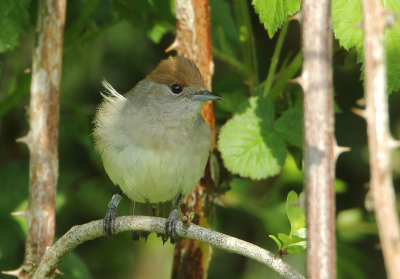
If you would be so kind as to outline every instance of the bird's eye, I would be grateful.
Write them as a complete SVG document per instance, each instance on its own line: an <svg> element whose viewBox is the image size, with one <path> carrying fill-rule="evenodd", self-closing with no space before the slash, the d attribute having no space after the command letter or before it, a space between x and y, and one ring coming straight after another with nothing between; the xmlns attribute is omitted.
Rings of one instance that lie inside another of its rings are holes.
<svg viewBox="0 0 400 279"><path fill-rule="evenodd" d="M171 86L171 90L174 94L178 94L182 92L183 89L182 88L179 84L174 84L172 85Z"/></svg>

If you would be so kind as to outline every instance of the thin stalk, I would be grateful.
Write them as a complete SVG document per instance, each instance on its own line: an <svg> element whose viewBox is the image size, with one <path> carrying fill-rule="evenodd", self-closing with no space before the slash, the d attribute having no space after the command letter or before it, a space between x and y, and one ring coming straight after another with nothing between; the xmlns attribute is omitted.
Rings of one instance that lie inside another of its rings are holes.
<svg viewBox="0 0 400 279"><path fill-rule="evenodd" d="M243 62L247 72L248 73L246 82L249 83L250 91L259 84L258 76L258 70L256 50L255 45L255 41L250 18L248 5L247 1L239 0L233 0L234 11L239 31L239 39L241 43Z"/></svg>
<svg viewBox="0 0 400 279"><path fill-rule="evenodd" d="M276 80L270 91L267 96L272 100L274 100L281 95L283 90L284 90L287 85L289 80L293 78L298 73L301 68L302 62L302 54L300 51L293 59L285 69L276 76Z"/></svg>
<svg viewBox="0 0 400 279"><path fill-rule="evenodd" d="M263 96L266 97L270 92L270 91L275 74L283 44L284 40L285 39L288 27L288 21L283 25L281 30L274 50L269 69L267 77L265 83L264 87Z"/></svg>

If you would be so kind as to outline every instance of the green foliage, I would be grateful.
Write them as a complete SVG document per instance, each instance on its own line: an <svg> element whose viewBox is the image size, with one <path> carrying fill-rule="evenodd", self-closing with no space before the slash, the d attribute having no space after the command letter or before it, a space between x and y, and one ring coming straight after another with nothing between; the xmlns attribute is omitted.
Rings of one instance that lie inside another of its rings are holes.
<svg viewBox="0 0 400 279"><path fill-rule="evenodd" d="M361 27L362 23L362 8L360 0L332 0L332 23L335 35L335 36L343 47L348 50L354 46L358 53L358 61L362 63L364 62L363 51L363 32ZM398 20L393 27L394 28L387 29L385 35L385 42L387 69L388 87L388 92L390 93L399 89L400 87L400 56L397 54L400 53L400 23ZM397 0L382 1L385 8L394 12L400 15L400 2Z"/></svg>
<svg viewBox="0 0 400 279"><path fill-rule="evenodd" d="M256 11L259 16L261 23L264 24L265 29L267 30L270 38L272 38L276 32L287 19L288 15L292 15L299 11L301 2L300 0L271 0L267 1L263 0L253 0L252 3Z"/></svg>
<svg viewBox="0 0 400 279"><path fill-rule="evenodd" d="M302 148L303 141L302 140L302 111L297 108L291 108L284 112L282 116L275 122L274 128L281 136L285 140L291 144L297 147Z"/></svg>
<svg viewBox="0 0 400 279"><path fill-rule="evenodd" d="M27 10L27 7L30 1L31 0L2 0L0 3L0 53L5 52L11 50L18 45L18 41L19 37L26 29L29 25L29 14Z"/></svg>
<svg viewBox="0 0 400 279"><path fill-rule="evenodd" d="M2 231L0 234L0 267L10 269L18 264L19 248L18 250L19 243L25 239L25 231L20 227L19 223L23 222L27 224L23 217L11 216L11 212L25 209L17 206L22 203L27 204L28 187L27 186L29 182L28 171L29 173L28 164L26 161L16 161L11 163L10 163L0 171L0 179L1 183L0 192L0 204L1 208L0 213L0 222L2 225Z"/></svg>
<svg viewBox="0 0 400 279"><path fill-rule="evenodd" d="M170 31L174 31L175 20L174 15L174 0L169 0L113 0L114 8L117 12L119 17L132 23L133 26L140 27L146 29L149 37L153 42L158 43L161 39L163 35Z"/></svg>
<svg viewBox="0 0 400 279"><path fill-rule="evenodd" d="M300 110L296 109L287 110L277 121L274 121L274 107L269 99L260 97L251 97L243 113L237 114L224 125L221 129L218 142L219 146L225 166L233 173L254 179L261 179L278 174L284 163L287 151L283 140L285 140L295 145L301 145L302 133L302 115Z"/></svg>
<svg viewBox="0 0 400 279"><path fill-rule="evenodd" d="M230 57L235 57L237 53L239 46L239 34L236 26L232 16L232 10L230 6L226 1L220 0L209 1L210 7L210 11L211 25L213 29L213 32L211 32L212 40L213 47L220 50L224 50L225 54Z"/></svg>
<svg viewBox="0 0 400 279"><path fill-rule="evenodd" d="M284 253L288 253L292 254L300 252L305 250L307 245L306 242L306 224L305 215L302 208L299 204L301 199L303 199L303 192L298 197L295 191L289 191L287 198L286 207L286 211L288 218L290 222L291 229L289 235L278 233L278 237L273 235L269 235L276 243L280 251Z"/></svg>

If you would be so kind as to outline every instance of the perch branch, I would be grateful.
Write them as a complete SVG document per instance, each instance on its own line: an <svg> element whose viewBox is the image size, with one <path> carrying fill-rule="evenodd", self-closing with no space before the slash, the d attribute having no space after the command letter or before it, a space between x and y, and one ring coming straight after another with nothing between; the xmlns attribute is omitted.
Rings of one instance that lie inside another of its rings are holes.
<svg viewBox="0 0 400 279"><path fill-rule="evenodd" d="M396 211L395 195L392 182L390 155L392 148L397 146L391 137L389 131L388 106L387 107L388 100L386 90L386 69L385 62L384 37L385 22L387 14L381 4L381 0L362 0L363 10L365 73L365 84L366 110L364 114L366 118L368 139L372 191L373 195L373 201L376 219L379 230L380 240L388 278L400 278L400 250L399 227L399 218Z"/></svg>
<svg viewBox="0 0 400 279"><path fill-rule="evenodd" d="M297 279L304 279L304 277L296 271L278 256L270 252L255 245L233 237L192 224L187 226L178 221L177 228L177 232L179 236L204 242L226 251L242 255L268 266L286 278ZM79 245L87 241L103 236L103 220L97 220L89 223L73 227L56 242L51 246L47 248L44 256L33 278L35 279L52 278L54 271L61 260L72 250ZM127 231L146 231L159 233L163 233L166 219L157 217L139 216L124 216L116 218L115 223L116 234Z"/></svg>
<svg viewBox="0 0 400 279"><path fill-rule="evenodd" d="M306 201L307 213L307 229L308 243L307 256L308 278L313 279L318 278L331 279L336 278L335 213L334 179L335 157L334 121L333 112L332 81L332 40L330 8L331 4L329 0L303 0L303 22L302 31L303 65L302 74L299 80L304 92L304 137Z"/></svg>

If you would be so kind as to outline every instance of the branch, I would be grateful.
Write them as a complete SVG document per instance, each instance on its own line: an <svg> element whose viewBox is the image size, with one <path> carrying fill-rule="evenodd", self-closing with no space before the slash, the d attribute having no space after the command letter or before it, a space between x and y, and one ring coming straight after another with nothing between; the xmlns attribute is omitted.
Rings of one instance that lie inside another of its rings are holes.
<svg viewBox="0 0 400 279"><path fill-rule="evenodd" d="M396 206L395 195L392 182L390 155L391 150L399 145L391 137L389 131L389 125L386 86L386 74L384 40L384 33L386 17L391 16L384 10L380 0L362 0L363 10L365 73L365 86L366 110L364 114L366 118L367 124L371 179L371 183L374 205L376 219L379 230L380 240L388 278L400 278L400 250L399 227L399 217L396 211Z"/></svg>
<svg viewBox="0 0 400 279"><path fill-rule="evenodd" d="M208 0L175 0L176 30L176 36L174 41L167 51L172 49L176 50L179 55L184 56L194 61L198 67L207 87L211 90L211 83L213 70L214 66L212 56L210 22L209 7ZM178 243L175 247L173 268L172 273L172 278L205 278L211 253L211 247L203 243L187 239ZM211 209L213 205L211 201L214 198L215 188L214 182L211 176L210 164L207 164L203 178L190 193L181 207L183 214L188 214L195 211L195 218L192 223L200 224L205 227L210 227L209 220ZM212 102L208 101L204 105L201 112L205 122L209 125L212 133L211 138L213 149L215 146L215 126L214 107ZM193 257L194 253L198 256Z"/></svg>
<svg viewBox="0 0 400 279"><path fill-rule="evenodd" d="M335 217L334 174L336 155L335 149L332 85L332 40L330 8L331 4L329 0L303 0L303 22L302 31L303 65L302 74L299 81L303 88L304 94L304 141L305 163L305 177L307 208L307 229L308 243L307 256L308 278L336 279Z"/></svg>
<svg viewBox="0 0 400 279"><path fill-rule="evenodd" d="M59 111L59 97L61 73L63 35L65 16L65 0L40 0L38 10L37 33L33 55L32 69L31 92L29 108L29 120L30 130L27 136L18 140L27 144L30 152L30 178L28 207L24 215L27 219L27 234L24 263L19 269L7 273L22 278L31 278L45 251L46 247L52 244L54 236L55 224L55 198L58 175L58 133Z"/></svg>
<svg viewBox="0 0 400 279"><path fill-rule="evenodd" d="M177 222L177 234L182 237L188 238L204 242L226 251L242 255L249 258L257 261L271 268L286 278L297 279L304 279L304 277L296 271L279 257L272 253L255 245L236 238L201 227L193 224L186 226L181 222ZM50 247L48 247L42 260L33 278L35 279L52 278L54 271L61 260L71 251L79 245L87 241L103 236L103 220L98 220L82 225L74 226L55 243ZM139 216L124 216L116 218L115 223L116 233L128 231L146 231L159 233L163 233L166 219L157 217Z"/></svg>

